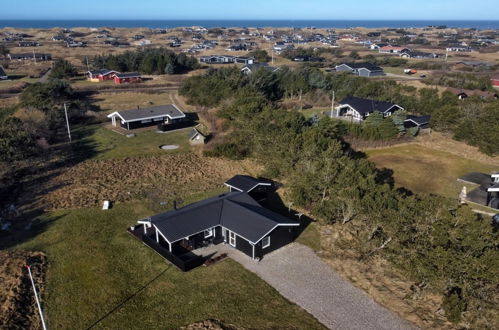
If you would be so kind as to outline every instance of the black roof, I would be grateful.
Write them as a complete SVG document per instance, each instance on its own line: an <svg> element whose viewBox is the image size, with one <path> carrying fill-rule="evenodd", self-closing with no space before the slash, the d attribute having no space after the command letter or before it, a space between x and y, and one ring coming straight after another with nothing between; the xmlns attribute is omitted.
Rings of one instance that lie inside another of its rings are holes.
<svg viewBox="0 0 499 330"><path fill-rule="evenodd" d="M422 116L408 115L406 121L412 121L418 125L419 126L424 125L429 123L430 121L431 116L429 115Z"/></svg>
<svg viewBox="0 0 499 330"><path fill-rule="evenodd" d="M150 220L153 225L156 226L163 236L171 243L195 234L200 233L207 229L220 225L255 244L273 230L276 226L283 225L294 226L299 224L297 221L287 218L262 207L252 198L246 192L231 192L207 199L191 204L179 209L152 216Z"/></svg>
<svg viewBox="0 0 499 330"><path fill-rule="evenodd" d="M361 62L357 63L344 63L342 64L351 67L349 68L355 69L359 69L364 68L370 71L383 71L383 69L382 68L371 63L365 62Z"/></svg>
<svg viewBox="0 0 499 330"><path fill-rule="evenodd" d="M250 176L244 175L236 175L231 178L224 183L226 185L234 188L240 191L249 192L259 185L272 186L273 182L270 180L262 179L258 179Z"/></svg>
<svg viewBox="0 0 499 330"><path fill-rule="evenodd" d="M353 97L349 96L344 99L339 103L342 105L349 105L358 112L362 115L376 111L380 112L384 112L388 110L394 106L399 106L393 103L384 101L380 101L368 99Z"/></svg>
<svg viewBox="0 0 499 330"><path fill-rule="evenodd" d="M116 77L121 78L128 78L137 77L141 77L141 74L140 74L136 72L132 72L128 73L116 73Z"/></svg>
<svg viewBox="0 0 499 330"><path fill-rule="evenodd" d="M173 104L169 104L167 105L163 105L145 108L132 109L128 110L119 111L111 113L108 117L112 117L115 113L122 118L126 122L135 121L148 118L165 117L170 117L171 119L180 118L184 118L185 114Z"/></svg>

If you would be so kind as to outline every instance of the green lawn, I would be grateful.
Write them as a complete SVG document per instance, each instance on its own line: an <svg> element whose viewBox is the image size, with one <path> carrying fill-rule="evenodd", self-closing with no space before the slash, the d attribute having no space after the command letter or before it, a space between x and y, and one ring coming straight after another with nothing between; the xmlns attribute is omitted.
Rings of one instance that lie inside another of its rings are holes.
<svg viewBox="0 0 499 330"><path fill-rule="evenodd" d="M300 112L307 118L309 118L317 114L320 117L324 116L323 115L322 113L326 111L330 111L330 108L317 108L313 107L315 108L305 109L301 111ZM296 111L298 110L293 110Z"/></svg>
<svg viewBox="0 0 499 330"><path fill-rule="evenodd" d="M104 159L143 156L162 155L167 153L184 152L191 150L187 136L189 129L185 129L164 133L157 133L155 129L148 131L132 132L136 134L134 137L127 137L102 126L96 125L94 126L75 129L74 134L77 136L82 136L84 142L92 146L96 154L91 159ZM179 145L178 149L165 151L159 148L159 145L170 144Z"/></svg>
<svg viewBox="0 0 499 330"><path fill-rule="evenodd" d="M497 167L464 158L448 153L427 148L413 144L398 146L388 148L368 150L366 152L370 160L374 162L380 168L388 168L394 170L394 177L397 185L405 187L413 191L418 192L439 194L444 196L456 198L463 187L463 183L457 182L457 178L469 172L475 171L487 173L497 170Z"/></svg>
<svg viewBox="0 0 499 330"><path fill-rule="evenodd" d="M107 211L96 209L83 209L45 214L37 226L46 226L41 233L30 241L18 245L14 249L42 250L48 255L49 268L46 281L47 285L43 300L49 328L58 329L81 329L95 325L94 329L169 329L204 319L214 318L241 326L258 329L284 328L317 329L323 328L315 319L303 310L282 297L278 292L234 261L228 260L207 268L201 267L187 273L183 273L169 264L160 256L125 232L126 227L134 224L137 219L152 214L142 203L119 204Z"/></svg>

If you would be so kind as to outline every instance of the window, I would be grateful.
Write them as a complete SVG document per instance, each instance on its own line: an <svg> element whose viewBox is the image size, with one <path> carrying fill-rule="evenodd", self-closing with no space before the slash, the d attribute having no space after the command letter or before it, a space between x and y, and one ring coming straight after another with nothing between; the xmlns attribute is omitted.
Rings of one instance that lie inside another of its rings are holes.
<svg viewBox="0 0 499 330"><path fill-rule="evenodd" d="M204 231L204 238L208 238L213 236L213 228L211 228Z"/></svg>
<svg viewBox="0 0 499 330"><path fill-rule="evenodd" d="M265 237L262 241L262 248L266 248L270 246L270 236Z"/></svg>
<svg viewBox="0 0 499 330"><path fill-rule="evenodd" d="M144 119L146 120L141 120L141 123L148 123L152 122L152 119Z"/></svg>

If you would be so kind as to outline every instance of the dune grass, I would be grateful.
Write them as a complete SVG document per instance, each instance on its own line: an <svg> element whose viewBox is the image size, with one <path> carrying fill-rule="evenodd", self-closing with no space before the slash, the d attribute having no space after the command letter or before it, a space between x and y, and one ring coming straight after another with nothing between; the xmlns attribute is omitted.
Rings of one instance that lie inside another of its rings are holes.
<svg viewBox="0 0 499 330"><path fill-rule="evenodd" d="M48 319L49 327L56 329L78 329L90 327L112 329L169 329L197 321L212 318L219 319L225 322L256 329L285 328L316 329L323 328L316 320L302 309L283 298L276 290L232 260L226 260L211 267L200 267L188 273L183 273L169 264L160 256L124 231L127 227L134 224L137 219L152 214L143 203L136 202L128 204L119 204L110 210L86 209L56 212L45 215L38 226L45 226L44 231L33 239L15 247L15 249L41 250L48 255L49 269L43 303Z"/></svg>
<svg viewBox="0 0 499 330"><path fill-rule="evenodd" d="M395 181L398 186L402 186L416 192L437 194L456 199L464 184L457 182L457 178L469 172L477 171L487 173L497 170L497 167L461 157L445 152L431 149L414 144L398 146L380 149L374 149L366 151L369 158L372 161L380 168L388 168L393 170Z"/></svg>

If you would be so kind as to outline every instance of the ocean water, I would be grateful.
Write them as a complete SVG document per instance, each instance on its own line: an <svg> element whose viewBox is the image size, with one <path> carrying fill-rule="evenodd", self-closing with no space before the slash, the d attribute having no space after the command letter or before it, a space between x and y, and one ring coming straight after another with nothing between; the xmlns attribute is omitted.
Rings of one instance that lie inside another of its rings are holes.
<svg viewBox="0 0 499 330"><path fill-rule="evenodd" d="M202 26L207 28L218 27L291 27L303 28L307 27L326 28L352 28L356 27L377 28L404 28L434 26L444 25L448 27L463 28L490 29L499 29L499 20L0 20L0 27L29 28L50 28L59 27L63 28L86 27L120 27L135 28L139 27L148 28L168 28L181 27Z"/></svg>

